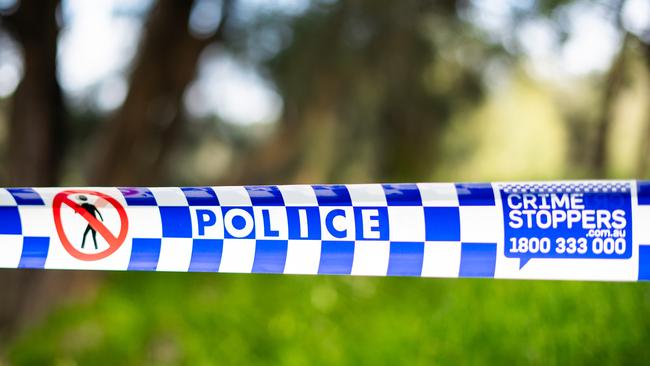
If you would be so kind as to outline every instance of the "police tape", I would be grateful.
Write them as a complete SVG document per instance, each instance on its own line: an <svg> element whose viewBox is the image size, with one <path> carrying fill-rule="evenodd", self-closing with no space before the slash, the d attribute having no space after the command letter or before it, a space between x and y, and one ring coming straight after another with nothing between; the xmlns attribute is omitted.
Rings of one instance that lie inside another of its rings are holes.
<svg viewBox="0 0 650 366"><path fill-rule="evenodd" d="M142 188L0 188L0 268L174 271L444 277L467 277L633 281L650 279L650 181L567 181L562 182L490 183L442 183Z"/></svg>

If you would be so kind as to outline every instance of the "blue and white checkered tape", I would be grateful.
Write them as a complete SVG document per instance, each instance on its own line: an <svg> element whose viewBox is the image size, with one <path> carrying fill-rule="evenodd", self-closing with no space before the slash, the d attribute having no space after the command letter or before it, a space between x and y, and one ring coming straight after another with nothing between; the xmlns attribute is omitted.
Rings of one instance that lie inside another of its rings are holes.
<svg viewBox="0 0 650 366"><path fill-rule="evenodd" d="M634 281L650 279L650 182L622 181L575 181L571 182L369 184L158 188L0 188L0 268L13 268L226 272L239 273L328 274L386 276L459 277L602 280Z"/></svg>

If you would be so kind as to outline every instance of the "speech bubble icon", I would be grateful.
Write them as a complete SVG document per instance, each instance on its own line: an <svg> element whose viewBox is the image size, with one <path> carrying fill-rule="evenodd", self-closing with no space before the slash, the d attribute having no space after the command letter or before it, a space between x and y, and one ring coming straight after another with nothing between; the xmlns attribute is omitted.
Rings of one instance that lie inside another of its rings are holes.
<svg viewBox="0 0 650 366"><path fill-rule="evenodd" d="M521 270L533 257L531 256L524 256L520 257L519 269Z"/></svg>
<svg viewBox="0 0 650 366"><path fill-rule="evenodd" d="M519 259L519 269L521 270L530 260L538 258L547 258L550 256L545 253L541 253L519 252L513 248L509 248L507 245L504 249L504 254L507 258L514 259Z"/></svg>

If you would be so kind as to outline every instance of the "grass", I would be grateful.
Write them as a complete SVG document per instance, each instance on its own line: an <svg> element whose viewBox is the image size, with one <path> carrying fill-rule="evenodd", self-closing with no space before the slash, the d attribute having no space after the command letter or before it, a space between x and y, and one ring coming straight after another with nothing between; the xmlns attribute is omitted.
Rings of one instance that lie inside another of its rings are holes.
<svg viewBox="0 0 650 366"><path fill-rule="evenodd" d="M136 364L283 364L287 365L324 364L505 364L645 364L650 357L650 284L519 281L467 279L370 278L174 273L112 273L94 301L69 304L57 310L42 324L26 332L9 347L9 361L15 364L91 364L95 365Z"/></svg>

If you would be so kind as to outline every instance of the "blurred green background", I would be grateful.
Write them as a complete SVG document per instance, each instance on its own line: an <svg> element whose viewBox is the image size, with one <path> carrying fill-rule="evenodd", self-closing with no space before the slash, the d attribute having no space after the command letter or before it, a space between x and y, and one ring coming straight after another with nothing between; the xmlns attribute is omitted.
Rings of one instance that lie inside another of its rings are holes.
<svg viewBox="0 0 650 366"><path fill-rule="evenodd" d="M3 186L186 185L528 180L602 178L648 178L650 171L650 3L646 0L476 0L416 1L256 0L20 1L0 0L0 182ZM647 364L650 360L650 288L645 284L299 276L1 270L0 275L0 364L292 364Z"/></svg>

